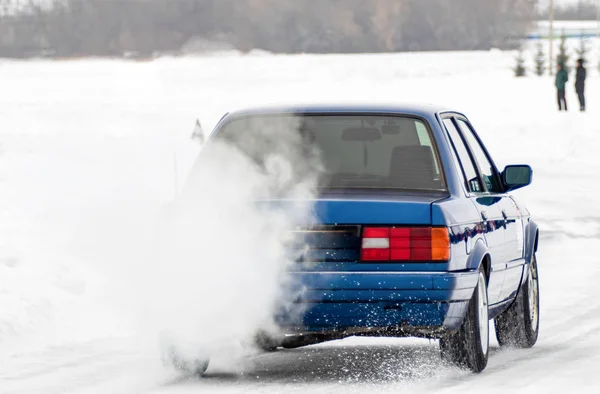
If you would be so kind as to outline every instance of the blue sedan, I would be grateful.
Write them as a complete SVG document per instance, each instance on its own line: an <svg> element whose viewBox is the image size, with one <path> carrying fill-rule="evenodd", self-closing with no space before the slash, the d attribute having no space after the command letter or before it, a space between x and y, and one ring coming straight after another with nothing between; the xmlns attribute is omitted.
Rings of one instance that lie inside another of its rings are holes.
<svg viewBox="0 0 600 394"><path fill-rule="evenodd" d="M256 342L265 349L279 347L292 348L350 336L412 336L439 339L441 357L449 363L479 372L486 368L489 351L489 319L495 319L496 334L500 345L527 348L536 344L539 326L539 293L536 257L539 232L527 209L509 193L532 182L532 169L526 165L511 165L499 171L468 118L460 112L431 106L353 106L319 106L254 109L228 114L217 125L213 138L227 138L251 130L253 126L279 122L295 122L305 141L317 147L323 160L324 174L314 206L317 222L295 230L290 249L296 261L289 274L302 291L295 301L302 313L290 313L288 308L277 315L276 321L286 335L278 336L261 333Z"/></svg>

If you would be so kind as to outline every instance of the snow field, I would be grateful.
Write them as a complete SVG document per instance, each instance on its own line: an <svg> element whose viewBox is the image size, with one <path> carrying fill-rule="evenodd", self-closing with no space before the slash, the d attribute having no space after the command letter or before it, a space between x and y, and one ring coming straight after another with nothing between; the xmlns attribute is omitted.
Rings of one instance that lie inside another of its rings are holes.
<svg viewBox="0 0 600 394"><path fill-rule="evenodd" d="M386 55L264 56L228 56L157 60L146 63L98 60L71 62L0 62L0 202L0 387L9 392L144 392L148 391L185 392L203 388L213 391L304 391L395 391L408 386L413 392L517 391L550 392L597 391L594 373L600 364L599 309L595 288L600 272L597 254L600 221L598 189L600 126L595 103L600 102L600 84L596 72L591 70L587 88L588 112L580 114L571 80L566 91L571 111L563 114L556 110L554 85L550 77L513 78L511 70L514 54L494 51L470 53L419 53ZM189 138L197 117L209 131L224 113L238 107L287 102L315 101L372 102L435 102L463 111L472 121L499 167L514 163L531 163L535 172L533 185L515 193L529 208L542 230L539 257L541 296L541 333L535 349L524 351L494 351L485 374L475 377L439 365L434 342L404 340L352 339L294 351L260 356L231 368L229 357L221 356L209 370L214 379L173 384L145 349L129 350L140 331L140 310L152 310L152 305L143 305L134 284L150 268L143 266L158 218L181 186L200 148Z"/></svg>

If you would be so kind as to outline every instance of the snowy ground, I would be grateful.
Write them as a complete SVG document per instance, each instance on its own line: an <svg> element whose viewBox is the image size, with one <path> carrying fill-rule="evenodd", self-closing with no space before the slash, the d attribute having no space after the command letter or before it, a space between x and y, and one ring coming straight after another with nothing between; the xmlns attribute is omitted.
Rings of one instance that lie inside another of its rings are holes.
<svg viewBox="0 0 600 394"><path fill-rule="evenodd" d="M596 392L599 385L594 375L600 367L600 301L594 301L600 266L596 250L600 245L600 220L598 186L600 139L600 80L592 69L588 86L588 112L579 114L571 82L567 97L572 110L566 114L556 111L554 84L549 77L512 78L513 54L498 52L474 53L435 53L357 56L223 56L189 59L164 59L146 63L111 61L49 62L0 62L0 322L0 393L181 393L204 391L241 392L342 392L390 392L404 389L413 392ZM534 185L517 193L540 223L542 235L539 257L541 288L541 332L538 344L529 351L501 351L495 346L485 373L475 376L440 365L436 342L410 340L350 339L312 347L238 359L233 368L227 355L218 356L203 380L186 380L162 369L153 352L138 335L136 289L127 288L131 274L144 275L144 265L127 266L127 259L140 261L139 253L161 207L173 199L200 148L189 139L196 117L210 130L224 112L247 105L318 100L434 102L461 109L470 117L500 167L510 163L530 163L535 171Z"/></svg>

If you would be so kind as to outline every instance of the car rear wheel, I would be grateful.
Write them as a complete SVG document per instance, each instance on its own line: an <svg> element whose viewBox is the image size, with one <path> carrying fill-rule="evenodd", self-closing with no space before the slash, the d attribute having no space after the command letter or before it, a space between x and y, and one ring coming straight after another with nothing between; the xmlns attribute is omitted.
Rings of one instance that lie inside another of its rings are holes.
<svg viewBox="0 0 600 394"><path fill-rule="evenodd" d="M452 364L469 369L474 372L478 373L484 370L487 364L489 348L489 329L488 306L487 283L485 272L482 267L479 272L478 282L468 306L467 314L461 327L457 332L447 335L440 340L440 346L441 356L443 360Z"/></svg>
<svg viewBox="0 0 600 394"><path fill-rule="evenodd" d="M203 375L209 366L210 358L204 351L191 344L184 345L181 341L176 341L174 336L169 333L161 333L159 340L162 361L165 366L169 366L183 373L199 376Z"/></svg>
<svg viewBox="0 0 600 394"><path fill-rule="evenodd" d="M259 331L254 338L254 346L260 350L267 352L272 352L276 350L283 343L283 338L280 338L265 331Z"/></svg>
<svg viewBox="0 0 600 394"><path fill-rule="evenodd" d="M539 288L537 264L537 260L534 254L528 273L527 280L521 288L513 304L504 312L495 319L495 325L497 338L500 346L510 346L520 348L531 348L537 341L539 329Z"/></svg>

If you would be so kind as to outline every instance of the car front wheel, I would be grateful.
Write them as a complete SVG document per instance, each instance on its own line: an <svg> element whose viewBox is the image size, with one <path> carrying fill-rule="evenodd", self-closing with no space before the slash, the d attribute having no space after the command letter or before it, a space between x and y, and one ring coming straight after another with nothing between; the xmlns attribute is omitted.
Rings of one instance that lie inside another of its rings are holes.
<svg viewBox="0 0 600 394"><path fill-rule="evenodd" d="M462 367L467 368L474 372L478 373L484 370L487 364L489 348L489 325L487 283L485 272L482 267L479 271L478 282L468 306L467 314L461 327L457 332L449 334L440 340L440 347L442 359L447 362Z"/></svg>
<svg viewBox="0 0 600 394"><path fill-rule="evenodd" d="M510 346L520 348L531 348L537 341L539 329L539 288L537 262L535 255L534 255L527 274L527 280L521 288L513 304L504 312L495 318L496 336L501 347Z"/></svg>

